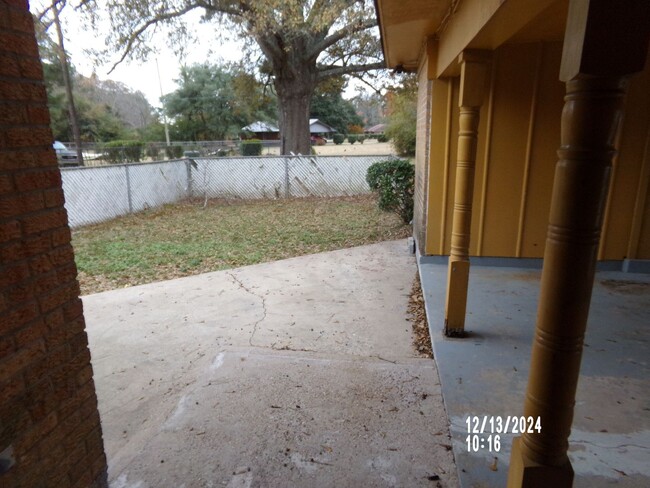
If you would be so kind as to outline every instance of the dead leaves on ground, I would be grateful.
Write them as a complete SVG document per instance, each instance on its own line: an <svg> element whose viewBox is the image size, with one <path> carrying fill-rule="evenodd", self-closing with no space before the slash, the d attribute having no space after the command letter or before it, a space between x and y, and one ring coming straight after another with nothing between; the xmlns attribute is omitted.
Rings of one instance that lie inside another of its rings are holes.
<svg viewBox="0 0 650 488"><path fill-rule="evenodd" d="M425 305L419 275L417 272L412 287L407 310L412 324L414 340L413 338L415 350L423 357L433 358L432 348L425 309Z"/></svg>

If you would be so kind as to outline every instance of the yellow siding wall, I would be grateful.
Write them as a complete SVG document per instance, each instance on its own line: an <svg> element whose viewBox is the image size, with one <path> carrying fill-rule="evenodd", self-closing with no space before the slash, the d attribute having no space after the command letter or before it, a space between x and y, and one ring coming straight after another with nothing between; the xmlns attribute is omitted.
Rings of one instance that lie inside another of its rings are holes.
<svg viewBox="0 0 650 488"><path fill-rule="evenodd" d="M481 113L473 208L471 254L477 256L520 257L543 257L552 185L560 138L560 122L565 87L558 78L562 47L560 42L504 45L494 52L489 86ZM646 198L650 169L648 141L650 113L650 69L632 80L627 101L627 112L619 141L620 153L615 165L612 190L605 225L600 259L650 258L650 196ZM427 222L426 254L449 254L458 128L458 78L433 80L431 87L431 118L429 184Z"/></svg>

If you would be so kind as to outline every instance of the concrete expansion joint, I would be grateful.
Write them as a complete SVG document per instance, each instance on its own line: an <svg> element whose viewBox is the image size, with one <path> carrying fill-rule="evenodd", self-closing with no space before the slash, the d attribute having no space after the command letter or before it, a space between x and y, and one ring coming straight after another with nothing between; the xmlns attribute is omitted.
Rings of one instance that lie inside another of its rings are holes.
<svg viewBox="0 0 650 488"><path fill-rule="evenodd" d="M227 271L226 274L231 277L232 281L237 285L248 293L259 299L260 299L262 307L262 317L253 324L253 329L249 338L249 345L254 347L253 340L258 328L259 324L265 320L267 315L266 298L262 295L258 294L254 292L249 288L238 278L231 272Z"/></svg>

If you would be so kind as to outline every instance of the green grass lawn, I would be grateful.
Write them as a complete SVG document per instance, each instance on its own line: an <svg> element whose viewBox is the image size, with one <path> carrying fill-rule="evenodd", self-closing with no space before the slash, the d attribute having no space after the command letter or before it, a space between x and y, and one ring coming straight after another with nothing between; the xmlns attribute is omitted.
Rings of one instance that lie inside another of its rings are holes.
<svg viewBox="0 0 650 488"><path fill-rule="evenodd" d="M377 209L374 197L350 197L345 198L242 201L211 201L204 209L202 201L176 204L119 218L108 222L79 229L72 233L82 295L128 286L275 260L312 253L327 251L410 236L410 227L403 224L397 216Z"/></svg>

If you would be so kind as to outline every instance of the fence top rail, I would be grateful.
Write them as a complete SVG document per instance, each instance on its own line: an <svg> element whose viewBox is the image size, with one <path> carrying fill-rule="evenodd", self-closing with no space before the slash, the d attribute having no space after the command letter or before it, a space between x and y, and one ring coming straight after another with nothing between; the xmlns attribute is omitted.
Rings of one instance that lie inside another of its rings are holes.
<svg viewBox="0 0 650 488"><path fill-rule="evenodd" d="M395 154L379 154L375 155L271 155L249 156L204 156L188 158L185 159L200 160L226 160L230 159L234 160L247 159L313 159L311 158L320 159L356 159L379 158L395 158Z"/></svg>
<svg viewBox="0 0 650 488"><path fill-rule="evenodd" d="M230 160L279 160L315 159L319 160L336 159L348 159L352 160L374 158L372 159L387 158L396 158L395 154L381 154L377 155L272 155L250 156L208 156L194 157L155 161L122 163L114 164L107 164L99 166L89 166L59 167L62 172L85 170L96 170L104 168L114 168L140 166L145 166L149 165L191 161L204 161L217 160L221 161Z"/></svg>
<svg viewBox="0 0 650 488"><path fill-rule="evenodd" d="M110 168L128 167L137 166L145 166L149 165L170 163L179 162L184 162L190 159L199 159L197 158L181 158L177 159L163 160L157 161L135 162L124 163L110 164L106 164L95 166L86 166L60 167L60 171L69 171L97 169Z"/></svg>

